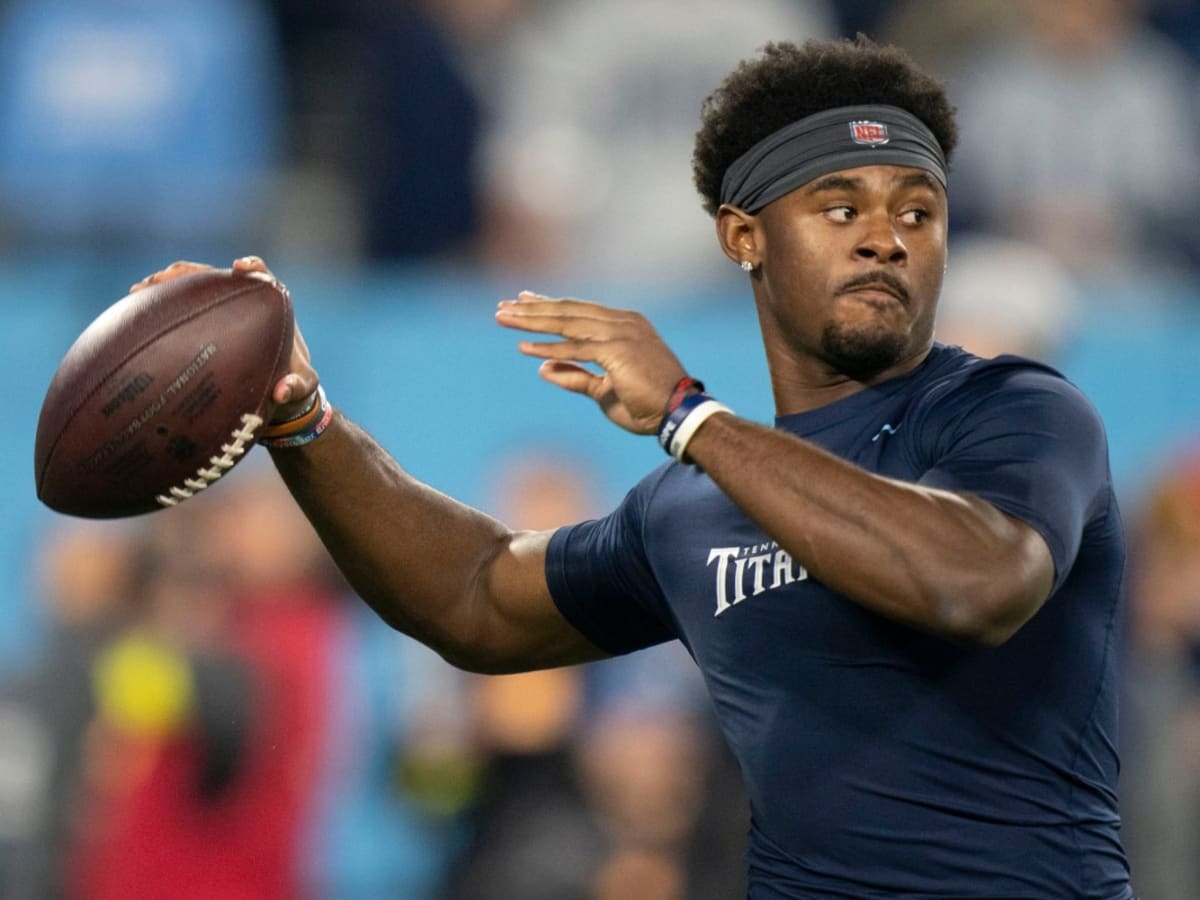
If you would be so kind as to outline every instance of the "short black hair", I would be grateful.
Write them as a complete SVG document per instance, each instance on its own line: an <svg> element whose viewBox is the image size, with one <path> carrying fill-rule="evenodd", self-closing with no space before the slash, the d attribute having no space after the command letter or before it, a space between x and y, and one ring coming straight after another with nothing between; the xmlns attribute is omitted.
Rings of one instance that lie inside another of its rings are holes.
<svg viewBox="0 0 1200 900"><path fill-rule="evenodd" d="M720 204L720 188L726 169L740 156L760 140L791 123L821 111L837 107L870 104L892 105L906 110L926 124L938 140L948 165L958 138L954 111L943 83L923 72L906 52L895 46L878 44L861 34L855 40L809 41L800 46L790 42L767 43L757 57L742 61L704 102L693 153L693 178L706 210L714 216Z"/></svg>

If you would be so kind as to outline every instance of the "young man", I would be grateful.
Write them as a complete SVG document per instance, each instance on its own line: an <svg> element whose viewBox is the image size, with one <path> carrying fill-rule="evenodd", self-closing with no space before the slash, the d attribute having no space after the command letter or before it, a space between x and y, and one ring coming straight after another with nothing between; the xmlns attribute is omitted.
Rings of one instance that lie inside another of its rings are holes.
<svg viewBox="0 0 1200 900"><path fill-rule="evenodd" d="M614 424L659 438L674 458L639 483L611 516L548 533L518 533L414 480L359 428L330 411L302 343L275 394L286 414L307 413L267 434L278 469L353 585L384 619L465 668L496 673L571 664L679 638L698 662L745 778L754 816L748 851L750 897L1131 897L1115 798L1116 646L1124 548L1101 422L1077 389L1046 367L1008 356L990 362L933 341L933 319L946 261L946 162L955 142L954 115L941 86L916 70L901 52L862 41L772 46L734 71L707 103L695 153L695 176L725 254L749 273L773 386L776 428L745 421L708 397L640 314L525 293L498 306L497 323L533 334L519 349L543 360L542 378L595 400Z"/></svg>

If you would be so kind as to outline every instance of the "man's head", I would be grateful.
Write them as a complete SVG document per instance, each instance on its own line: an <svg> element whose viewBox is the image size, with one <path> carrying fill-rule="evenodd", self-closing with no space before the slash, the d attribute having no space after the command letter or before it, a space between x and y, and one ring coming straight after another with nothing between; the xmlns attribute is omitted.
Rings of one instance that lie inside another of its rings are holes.
<svg viewBox="0 0 1200 900"><path fill-rule="evenodd" d="M859 40L768 45L759 58L741 64L707 100L694 156L695 179L707 209L716 216L718 237L727 256L749 269L775 381L798 383L835 376L867 381L901 371L921 358L932 342L933 320L945 262L947 225L946 168L957 137L952 109L941 85L918 69L902 51Z"/></svg>
<svg viewBox="0 0 1200 900"><path fill-rule="evenodd" d="M767 44L759 57L742 62L705 101L700 128L696 136L693 159L693 177L706 210L714 216L721 204L721 185L727 171L736 160L765 138L801 120L835 108L882 104L908 111L932 132L948 165L957 142L957 125L943 85L918 69L909 56L897 48L875 44L861 36L855 41L808 42L801 47L787 42Z"/></svg>

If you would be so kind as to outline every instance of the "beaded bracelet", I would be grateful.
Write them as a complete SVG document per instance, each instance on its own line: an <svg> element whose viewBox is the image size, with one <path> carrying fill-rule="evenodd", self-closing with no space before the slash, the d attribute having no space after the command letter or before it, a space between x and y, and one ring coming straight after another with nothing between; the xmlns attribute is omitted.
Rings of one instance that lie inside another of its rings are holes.
<svg viewBox="0 0 1200 900"><path fill-rule="evenodd" d="M313 404L303 413L294 419L267 427L260 432L258 442L269 448L278 449L298 447L316 440L326 429L332 420L334 410L327 400L323 387L318 386Z"/></svg>
<svg viewBox="0 0 1200 900"><path fill-rule="evenodd" d="M689 463L685 453L687 445L701 425L712 415L722 412L732 413L731 409L702 391L683 398L676 407L662 422L658 436L658 442L668 454L682 463Z"/></svg>

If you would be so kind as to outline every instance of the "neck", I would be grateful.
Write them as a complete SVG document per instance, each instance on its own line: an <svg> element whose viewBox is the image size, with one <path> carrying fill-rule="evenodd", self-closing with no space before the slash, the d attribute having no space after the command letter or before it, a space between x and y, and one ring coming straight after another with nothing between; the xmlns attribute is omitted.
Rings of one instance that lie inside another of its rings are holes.
<svg viewBox="0 0 1200 900"><path fill-rule="evenodd" d="M783 416L806 412L820 408L874 386L909 373L919 366L928 356L932 348L932 342L926 342L898 362L867 377L854 377L839 370L824 360L811 356L799 357L792 355L784 357L768 352L768 364L777 416Z"/></svg>

